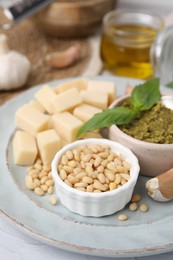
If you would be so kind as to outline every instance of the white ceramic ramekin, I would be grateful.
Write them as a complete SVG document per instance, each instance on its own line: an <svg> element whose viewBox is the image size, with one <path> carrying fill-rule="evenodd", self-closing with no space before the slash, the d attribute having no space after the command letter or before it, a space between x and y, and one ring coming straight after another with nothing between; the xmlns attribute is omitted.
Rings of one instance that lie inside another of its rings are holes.
<svg viewBox="0 0 173 260"><path fill-rule="evenodd" d="M57 152L52 163L52 175L55 183L55 187L58 197L63 205L73 212L85 216L89 216L98 217L112 214L124 208L126 204L130 201L140 170L137 157L133 154L131 150L120 144L116 142L105 139L86 139L84 140L80 140L67 145ZM81 145L88 145L91 144L108 144L112 151L118 154L122 154L125 160L131 164L130 177L128 182L122 186L114 190L100 193L94 193L81 191L71 187L61 180L58 174L58 164L62 155L68 150L76 148Z"/></svg>

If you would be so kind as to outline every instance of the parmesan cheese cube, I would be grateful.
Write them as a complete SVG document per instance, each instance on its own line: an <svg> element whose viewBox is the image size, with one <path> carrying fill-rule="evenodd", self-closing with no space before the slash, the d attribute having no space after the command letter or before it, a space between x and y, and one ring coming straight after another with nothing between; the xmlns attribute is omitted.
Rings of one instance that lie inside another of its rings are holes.
<svg viewBox="0 0 173 260"><path fill-rule="evenodd" d="M83 104L79 106L74 109L73 114L75 116L81 120L81 121L85 123L86 122L90 119L97 113L103 112L102 111L102 110L93 106L87 105L88 104Z"/></svg>
<svg viewBox="0 0 173 260"><path fill-rule="evenodd" d="M71 142L75 140L76 138L77 133L81 126L83 125L82 121L78 119L72 115L68 112L62 112L64 113L59 113L55 115L52 116L54 127L59 136L66 140L67 142Z"/></svg>
<svg viewBox="0 0 173 260"><path fill-rule="evenodd" d="M96 93L102 92L107 93L109 97L108 100L108 105L113 102L116 98L116 88L115 83L106 81L98 81L90 80L88 81L88 85L87 89L91 91L95 90L96 91L98 92Z"/></svg>
<svg viewBox="0 0 173 260"><path fill-rule="evenodd" d="M53 111L53 113L57 113L62 112L68 110L70 110L82 103L82 98L77 90L78 89L73 88L72 89L66 90L67 91L61 93L54 98L51 102Z"/></svg>
<svg viewBox="0 0 173 260"><path fill-rule="evenodd" d="M45 111L44 107L39 103L34 100L32 100L27 104L34 108L38 109L40 112L44 113Z"/></svg>
<svg viewBox="0 0 173 260"><path fill-rule="evenodd" d="M49 116L42 113L29 105L25 105L18 109L15 115L15 122L17 127L35 136L36 134L37 133L42 131L47 130L49 122Z"/></svg>
<svg viewBox="0 0 173 260"><path fill-rule="evenodd" d="M19 130L15 133L14 138L12 144L15 164L20 165L33 165L37 156L38 151L37 148L35 138L31 135L25 132Z"/></svg>
<svg viewBox="0 0 173 260"><path fill-rule="evenodd" d="M59 93L63 92L72 88L76 88L78 91L83 90L87 88L87 79L81 78L67 82L63 83L59 85L55 88L54 89L55 93L59 94Z"/></svg>
<svg viewBox="0 0 173 260"><path fill-rule="evenodd" d="M61 146L61 142L60 138L57 134L54 129L50 129L37 134L36 138L39 151L39 153L43 162L43 163L47 164L51 164L52 161L56 153L60 150Z"/></svg>
<svg viewBox="0 0 173 260"><path fill-rule="evenodd" d="M39 91L35 93L35 97L39 102L45 109L49 114L52 114L51 104L50 104L52 99L56 97L56 95L53 90L54 89L52 89L48 86L44 86L44 87L39 90Z"/></svg>
<svg viewBox="0 0 173 260"><path fill-rule="evenodd" d="M80 94L82 98L84 103L97 107L102 109L106 109L108 106L108 93L102 92L101 91L99 92L95 90L84 90L80 92Z"/></svg>

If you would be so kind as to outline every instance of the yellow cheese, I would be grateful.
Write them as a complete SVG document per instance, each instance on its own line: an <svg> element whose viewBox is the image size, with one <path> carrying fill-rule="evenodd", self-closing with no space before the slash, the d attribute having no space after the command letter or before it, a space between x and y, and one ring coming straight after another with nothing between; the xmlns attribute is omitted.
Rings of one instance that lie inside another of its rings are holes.
<svg viewBox="0 0 173 260"><path fill-rule="evenodd" d="M30 105L32 107L33 107L39 110L40 112L44 113L45 111L44 107L39 103L37 102L38 101L32 100L27 104Z"/></svg>
<svg viewBox="0 0 173 260"><path fill-rule="evenodd" d="M54 129L50 129L37 134L36 138L39 151L39 153L43 162L43 163L47 164L51 164L52 161L56 153L60 150L61 146L61 142L60 138L57 134Z"/></svg>
<svg viewBox="0 0 173 260"><path fill-rule="evenodd" d="M79 91L87 88L87 79L81 78L74 80L63 83L59 85L55 88L54 89L55 93L59 94L60 93L65 91L71 88L75 88Z"/></svg>
<svg viewBox="0 0 173 260"><path fill-rule="evenodd" d="M25 132L18 130L17 132L16 130L15 136L14 136L12 145L13 147L13 151L15 164L20 165L30 165L34 164L38 152L37 149L35 138L31 135Z"/></svg>
<svg viewBox="0 0 173 260"><path fill-rule="evenodd" d="M42 113L29 105L25 105L18 109L15 115L15 122L17 127L35 136L36 134L37 133L42 131L47 130L49 122L49 116Z"/></svg>
<svg viewBox="0 0 173 260"><path fill-rule="evenodd" d="M116 98L116 86L114 82L102 81L89 80L88 82L88 86L87 89L92 91L94 90L98 92L98 93L101 92L107 93L109 95L108 104L112 103Z"/></svg>
<svg viewBox="0 0 173 260"><path fill-rule="evenodd" d="M52 116L54 128L60 137L61 137L67 141L67 142L71 142L75 140L76 138L77 133L81 126L83 125L82 121L78 119L72 115L68 112L62 112L64 113L59 113L53 116Z"/></svg>
<svg viewBox="0 0 173 260"><path fill-rule="evenodd" d="M73 88L56 95L56 96L51 102L53 113L57 113L62 112L68 110L70 110L78 105L82 103L82 98L79 93L77 89Z"/></svg>
<svg viewBox="0 0 173 260"><path fill-rule="evenodd" d="M39 91L35 93L35 97L39 102L45 109L47 112L51 114L52 112L51 105L50 105L52 98L53 100L56 96L56 95L53 90L54 89L52 89L48 86L44 86L44 87L39 90Z"/></svg>
<svg viewBox="0 0 173 260"><path fill-rule="evenodd" d="M85 123L86 122L91 118L97 113L102 112L102 110L93 106L87 105L88 104L83 104L79 106L74 109L73 114L75 116L81 120L81 121Z"/></svg>
<svg viewBox="0 0 173 260"><path fill-rule="evenodd" d="M108 93L102 92L103 91L89 90L84 90L80 92L80 94L82 98L84 103L97 107L102 109L106 109L108 106Z"/></svg>

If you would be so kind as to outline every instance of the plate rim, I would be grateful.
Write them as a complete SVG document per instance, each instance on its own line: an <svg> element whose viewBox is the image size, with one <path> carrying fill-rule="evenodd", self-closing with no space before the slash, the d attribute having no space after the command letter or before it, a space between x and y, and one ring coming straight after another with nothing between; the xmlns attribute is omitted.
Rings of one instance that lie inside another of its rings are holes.
<svg viewBox="0 0 173 260"><path fill-rule="evenodd" d="M137 250L137 248L135 252L129 250L126 252L122 250L122 252L116 250L116 249L111 252L111 250L104 250L106 249L99 250L95 248L95 249L88 247L83 247L65 243L63 243L59 241L50 240L47 238L42 234L41 235L36 232L34 232L29 229L23 224L19 222L9 214L3 210L0 203L0 215L6 219L12 224L32 237L34 237L39 240L46 243L65 250L77 253L99 256L103 255L109 257L119 257L126 256L124 257L141 256L152 255L167 252L169 252L173 250L173 243L168 244L163 247L159 246L158 248L156 245L154 249L150 248L144 252L144 248L142 249ZM28 92L32 94L32 91L34 94L35 89L45 85L45 82L44 84L40 84L34 87L23 92L9 100L4 104L0 107L0 111L7 108L11 102L15 102L15 101L18 97L20 98L23 94L27 95ZM142 82L139 80L119 77L109 76L109 75L105 77L104 75L102 76L94 77L94 79L114 80L121 79L129 81L133 81ZM49 84L56 84L69 80L73 79L71 78L67 78L67 79L58 80L50 82L47 83ZM0 192L0 197L1 195L1 190Z"/></svg>

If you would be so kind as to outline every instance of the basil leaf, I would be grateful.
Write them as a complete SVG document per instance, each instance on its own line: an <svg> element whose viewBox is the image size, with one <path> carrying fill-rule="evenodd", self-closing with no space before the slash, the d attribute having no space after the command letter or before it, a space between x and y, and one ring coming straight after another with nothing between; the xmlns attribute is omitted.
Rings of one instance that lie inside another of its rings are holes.
<svg viewBox="0 0 173 260"><path fill-rule="evenodd" d="M139 110L141 111L148 110L155 104L160 100L160 92L159 88L160 86L160 82L158 78L154 78L154 79L148 81L142 84L135 87L132 92L131 97L131 102L134 108Z"/></svg>
<svg viewBox="0 0 173 260"><path fill-rule="evenodd" d="M173 82L170 82L166 84L167 87L172 88L173 88Z"/></svg>
<svg viewBox="0 0 173 260"><path fill-rule="evenodd" d="M77 137L81 136L84 132L111 126L112 125L114 124L121 125L130 123L136 116L137 111L130 109L126 107L118 107L110 109L105 109L103 112L95 114L92 118L83 125L78 132Z"/></svg>

